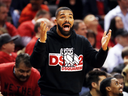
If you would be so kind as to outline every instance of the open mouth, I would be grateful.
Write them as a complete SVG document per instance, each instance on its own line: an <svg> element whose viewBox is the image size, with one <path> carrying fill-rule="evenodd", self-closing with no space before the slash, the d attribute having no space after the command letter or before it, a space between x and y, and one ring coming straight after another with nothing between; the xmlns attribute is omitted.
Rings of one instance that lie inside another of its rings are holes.
<svg viewBox="0 0 128 96"><path fill-rule="evenodd" d="M63 30L65 31L69 31L70 29L70 25L69 24L65 24L64 26L63 24Z"/></svg>
<svg viewBox="0 0 128 96"><path fill-rule="evenodd" d="M122 94L123 90L121 87L119 90Z"/></svg>

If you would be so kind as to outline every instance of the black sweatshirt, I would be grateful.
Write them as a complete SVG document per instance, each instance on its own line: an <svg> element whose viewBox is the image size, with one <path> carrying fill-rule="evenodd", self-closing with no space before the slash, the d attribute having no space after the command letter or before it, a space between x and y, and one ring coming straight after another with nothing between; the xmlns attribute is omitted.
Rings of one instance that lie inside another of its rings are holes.
<svg viewBox="0 0 128 96"><path fill-rule="evenodd" d="M41 68L42 72L41 77L38 83L41 89L41 93L42 95L51 96L79 96L79 92L80 92L82 87L85 75L85 67L84 69L85 64L89 64L94 67L96 68L100 68L103 64L105 60L107 55L107 51L103 51L102 48L98 52L92 48L88 40L84 37L76 34L75 31L73 31L70 37L66 39L59 36L56 31L56 26L54 26L51 30L47 32L47 38L46 43L41 43L38 39L35 45L34 50L30 58L30 59L32 66L38 69ZM87 63L84 62L86 61Z"/></svg>

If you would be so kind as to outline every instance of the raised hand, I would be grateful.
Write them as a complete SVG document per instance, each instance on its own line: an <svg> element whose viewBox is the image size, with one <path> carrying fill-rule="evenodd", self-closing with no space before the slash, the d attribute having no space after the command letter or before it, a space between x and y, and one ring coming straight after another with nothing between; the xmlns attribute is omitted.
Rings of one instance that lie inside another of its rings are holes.
<svg viewBox="0 0 128 96"><path fill-rule="evenodd" d="M45 43L45 42L47 38L47 34L48 28L46 25L47 24L42 21L40 25L40 42Z"/></svg>
<svg viewBox="0 0 128 96"><path fill-rule="evenodd" d="M107 48L109 41L111 37L111 30L109 30L109 32L106 36L106 31L105 31L101 41L102 48L104 51L108 49Z"/></svg>

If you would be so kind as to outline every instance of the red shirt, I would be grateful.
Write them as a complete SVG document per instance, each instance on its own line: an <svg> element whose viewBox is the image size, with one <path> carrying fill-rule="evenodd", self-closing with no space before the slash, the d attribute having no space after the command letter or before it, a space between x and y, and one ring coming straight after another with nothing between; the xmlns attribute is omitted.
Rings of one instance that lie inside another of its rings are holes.
<svg viewBox="0 0 128 96"><path fill-rule="evenodd" d="M104 6L103 1L96 0L97 4L98 12L99 15L105 15L104 10Z"/></svg>
<svg viewBox="0 0 128 96"><path fill-rule="evenodd" d="M25 21L30 20L32 20L35 16L38 10L37 11L33 11L32 9L32 5L29 3L22 11L20 16L19 21L20 24ZM49 9L47 5L42 4L41 7L43 10L49 11Z"/></svg>
<svg viewBox="0 0 128 96"><path fill-rule="evenodd" d="M31 37L31 38L35 36L34 27L34 23L33 25L32 21L26 21L24 22L19 26L17 30L19 35L22 37L25 36Z"/></svg>
<svg viewBox="0 0 128 96"><path fill-rule="evenodd" d="M96 48L100 49L101 47L101 41L103 34L104 33L98 32L96 35Z"/></svg>
<svg viewBox="0 0 128 96"><path fill-rule="evenodd" d="M8 63L0 64L0 77L1 87L1 91L4 96L40 96L40 89L38 85L38 81L40 77L40 73L37 71L38 70L32 67L31 70L31 74L27 81L23 82L19 81L18 77L17 79L16 77L14 73L13 74L14 68L13 70L15 63L16 62L11 62L13 63Z"/></svg>
<svg viewBox="0 0 128 96"><path fill-rule="evenodd" d="M12 51L11 55L8 54L2 51L0 51L0 64L3 63L14 62L17 56L17 54L13 52Z"/></svg>
<svg viewBox="0 0 128 96"><path fill-rule="evenodd" d="M32 39L27 45L25 49L25 53L28 53L30 56L32 54L35 44L38 38L37 37L33 37Z"/></svg>
<svg viewBox="0 0 128 96"><path fill-rule="evenodd" d="M8 31L11 37L12 36L18 35L17 28L16 30L15 26L8 22L4 23L6 24L6 28Z"/></svg>

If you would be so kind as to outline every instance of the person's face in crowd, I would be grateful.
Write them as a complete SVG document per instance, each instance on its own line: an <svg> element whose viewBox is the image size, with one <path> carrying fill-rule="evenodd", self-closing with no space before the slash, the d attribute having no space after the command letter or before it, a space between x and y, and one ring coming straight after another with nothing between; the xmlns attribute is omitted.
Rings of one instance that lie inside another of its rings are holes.
<svg viewBox="0 0 128 96"><path fill-rule="evenodd" d="M75 5L76 4L76 0L69 0L70 5Z"/></svg>
<svg viewBox="0 0 128 96"><path fill-rule="evenodd" d="M128 0L117 0L119 4L123 9L127 9L128 7Z"/></svg>
<svg viewBox="0 0 128 96"><path fill-rule="evenodd" d="M21 81L23 81L23 82L27 80L31 74L31 66L30 68L26 66L23 62L20 62L18 69L15 65L15 74L17 78Z"/></svg>
<svg viewBox="0 0 128 96"><path fill-rule="evenodd" d="M95 42L95 38L93 34L89 34L89 36L87 38L91 45L93 46L94 45L96 41Z"/></svg>
<svg viewBox="0 0 128 96"><path fill-rule="evenodd" d="M32 9L35 10L39 10L41 7L41 3L42 5L43 0L30 0L30 2L32 5Z"/></svg>
<svg viewBox="0 0 128 96"><path fill-rule="evenodd" d="M117 29L125 28L124 27L124 25L122 21L121 17L117 17L119 16L115 17L115 25Z"/></svg>
<svg viewBox="0 0 128 96"><path fill-rule="evenodd" d="M9 10L12 0L1 0L1 2L2 2L6 5L8 10Z"/></svg>
<svg viewBox="0 0 128 96"><path fill-rule="evenodd" d="M120 82L118 83L121 84L124 89L124 79L122 78L119 79L116 79Z"/></svg>
<svg viewBox="0 0 128 96"><path fill-rule="evenodd" d="M100 92L100 84L102 81L102 80L106 79L106 76L99 76L99 80L97 85L96 88L97 92Z"/></svg>
<svg viewBox="0 0 128 96"><path fill-rule="evenodd" d="M71 35L73 28L74 21L73 14L70 10L63 10L59 11L56 19L55 22L57 26L57 27L62 35L64 36L68 36Z"/></svg>
<svg viewBox="0 0 128 96"><path fill-rule="evenodd" d="M93 15L89 15L87 18L88 23L86 24L89 26L98 26L99 22L98 24L98 19Z"/></svg>
<svg viewBox="0 0 128 96"><path fill-rule="evenodd" d="M128 46L128 35L124 36L120 36L119 41L120 44L125 47L126 46Z"/></svg>
<svg viewBox="0 0 128 96"><path fill-rule="evenodd" d="M10 54L12 52L14 52L15 46L15 45L13 41L11 41L3 45L2 46L2 47L6 52Z"/></svg>
<svg viewBox="0 0 128 96"><path fill-rule="evenodd" d="M83 22L79 23L78 27L79 25L78 30L75 30L77 34L81 35L85 37L86 37L87 30L86 26L84 22Z"/></svg>
<svg viewBox="0 0 128 96"><path fill-rule="evenodd" d="M0 21L1 23L5 23L7 20L8 13L8 9L7 8L2 6L1 8L0 6Z"/></svg>
<svg viewBox="0 0 128 96"><path fill-rule="evenodd" d="M114 96L122 96L123 88L121 84L119 84L119 82L116 78L112 78L114 79L111 79L111 83L109 89L113 95Z"/></svg>

